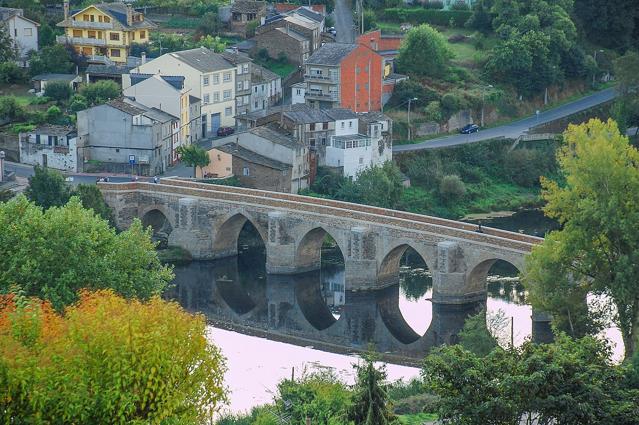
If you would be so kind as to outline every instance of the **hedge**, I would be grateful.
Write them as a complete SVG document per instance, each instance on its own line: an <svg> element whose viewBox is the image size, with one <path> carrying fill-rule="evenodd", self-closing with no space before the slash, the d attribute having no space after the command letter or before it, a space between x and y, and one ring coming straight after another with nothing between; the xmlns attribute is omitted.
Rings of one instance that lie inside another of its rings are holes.
<svg viewBox="0 0 639 425"><path fill-rule="evenodd" d="M418 8L388 8L383 11L382 19L386 21L397 22L401 23L406 22L414 24L421 24L425 23L442 26L448 26L452 19L454 27L464 27L465 22L472 16L472 11L458 10L447 10L449 11Z"/></svg>

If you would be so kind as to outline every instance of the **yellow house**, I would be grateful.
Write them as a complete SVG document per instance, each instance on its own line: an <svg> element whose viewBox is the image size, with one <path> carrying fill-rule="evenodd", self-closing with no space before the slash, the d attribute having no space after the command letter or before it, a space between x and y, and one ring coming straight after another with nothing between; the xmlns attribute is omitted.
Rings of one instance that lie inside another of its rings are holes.
<svg viewBox="0 0 639 425"><path fill-rule="evenodd" d="M117 63L126 63L132 45L136 43L145 44L149 42L149 31L157 27L152 21L146 20L143 13L136 11L129 5L122 3L102 3L89 6L79 10L69 11L69 2L64 0L64 20L56 25L65 29L65 35L57 37L57 42L71 45L77 53L87 57L90 62L104 62L108 59Z"/></svg>

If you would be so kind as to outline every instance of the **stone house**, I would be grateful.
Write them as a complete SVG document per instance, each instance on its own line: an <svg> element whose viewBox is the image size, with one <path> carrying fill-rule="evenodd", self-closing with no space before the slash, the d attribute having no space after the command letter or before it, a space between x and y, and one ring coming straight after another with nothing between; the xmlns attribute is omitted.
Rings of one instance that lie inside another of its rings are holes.
<svg viewBox="0 0 639 425"><path fill-rule="evenodd" d="M230 23L231 27L231 31L245 37L247 36L246 29L249 22L257 20L259 22L262 18L266 16L267 3L265 1L243 0L237 0L231 4L231 18Z"/></svg>
<svg viewBox="0 0 639 425"><path fill-rule="evenodd" d="M30 131L19 134L20 161L24 164L35 165L56 169L61 171L74 172L78 171L77 138L77 134L74 127L48 124L43 124Z"/></svg>
<svg viewBox="0 0 639 425"><path fill-rule="evenodd" d="M243 186L265 190L293 193L308 187L310 174L309 151L307 147L281 128L272 125L268 125L251 129L213 142L213 148L232 157L231 162L232 173L239 179Z"/></svg>
<svg viewBox="0 0 639 425"><path fill-rule="evenodd" d="M17 62L20 66L24 67L28 66L28 56L31 51L38 51L38 28L40 24L23 16L23 9L0 7L0 25L4 27L7 33L11 39L18 55Z"/></svg>
<svg viewBox="0 0 639 425"><path fill-rule="evenodd" d="M221 55L203 47L199 48L168 53L139 66L134 69L134 73L157 74L167 76L183 76L185 89L190 90L189 95L201 99L201 130L202 137L214 136L220 126L235 126L235 111L236 107L235 92L236 67ZM130 78L123 76L123 90L131 85Z"/></svg>
<svg viewBox="0 0 639 425"><path fill-rule="evenodd" d="M264 50L268 53L269 57L276 59L282 55L286 57L288 61L296 65L302 65L309 56L311 51L311 42L303 35L287 27L282 28L278 27L270 27L255 35L255 40L256 44L255 48L257 52Z"/></svg>
<svg viewBox="0 0 639 425"><path fill-rule="evenodd" d="M50 73L48 74L40 74L32 77L31 81L32 81L34 90L38 93L44 93L46 90L46 84L53 82L64 82L68 84L73 91L77 90L78 85L81 83L82 79L79 75L73 74L58 74Z"/></svg>
<svg viewBox="0 0 639 425"><path fill-rule="evenodd" d="M260 26L256 30L256 36L277 28L282 28L289 32L293 32L300 35L309 41L309 50L311 54L321 46L321 35L323 23L323 19L319 22L309 18L294 11L289 15L278 15L267 20ZM315 16L315 13L311 11Z"/></svg>
<svg viewBox="0 0 639 425"><path fill-rule="evenodd" d="M126 98L122 98L78 112L77 119L79 156L84 160L79 164L78 171L86 171L90 166L104 171L148 175L162 174L171 162L172 147L179 134L179 118L156 108L150 108Z"/></svg>

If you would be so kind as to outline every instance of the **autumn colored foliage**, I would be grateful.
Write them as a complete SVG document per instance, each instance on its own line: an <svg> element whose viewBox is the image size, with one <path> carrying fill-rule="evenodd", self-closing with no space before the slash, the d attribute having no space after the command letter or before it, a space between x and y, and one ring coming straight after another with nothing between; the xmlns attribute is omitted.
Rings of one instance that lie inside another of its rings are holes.
<svg viewBox="0 0 639 425"><path fill-rule="evenodd" d="M49 423L175 424L200 423L208 419L225 399L223 380L225 362L218 349L206 340L204 318L186 313L178 304L155 297L146 302L124 299L107 289L94 292L81 291L78 302L59 314L48 302L16 295L0 296L0 423Z"/></svg>

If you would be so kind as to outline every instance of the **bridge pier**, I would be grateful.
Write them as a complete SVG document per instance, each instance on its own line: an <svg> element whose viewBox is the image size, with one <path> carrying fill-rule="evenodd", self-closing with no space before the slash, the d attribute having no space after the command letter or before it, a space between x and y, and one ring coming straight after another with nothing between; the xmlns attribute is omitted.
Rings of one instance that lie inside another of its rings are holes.
<svg viewBox="0 0 639 425"><path fill-rule="evenodd" d="M550 343L554 341L554 336L551 325L552 317L551 315L547 313L533 308L532 317L532 342L542 344Z"/></svg>
<svg viewBox="0 0 639 425"><path fill-rule="evenodd" d="M377 263L375 256L376 250L375 239L367 227L357 226L351 228L347 251L344 255L345 268L346 291L378 289Z"/></svg>
<svg viewBox="0 0 639 425"><path fill-rule="evenodd" d="M194 259L199 260L203 260L212 259L212 237L211 233L207 227L203 229L199 226L198 219L198 200L193 198L180 198L178 201L176 218L176 225L169 236L169 245L174 245L183 247L188 249Z"/></svg>

